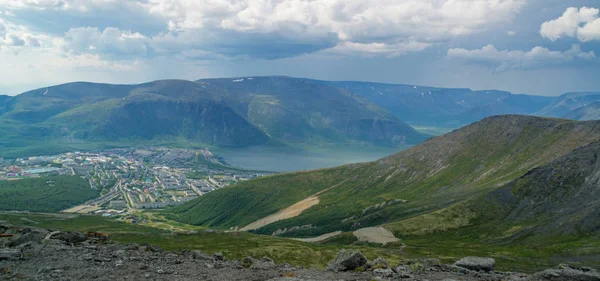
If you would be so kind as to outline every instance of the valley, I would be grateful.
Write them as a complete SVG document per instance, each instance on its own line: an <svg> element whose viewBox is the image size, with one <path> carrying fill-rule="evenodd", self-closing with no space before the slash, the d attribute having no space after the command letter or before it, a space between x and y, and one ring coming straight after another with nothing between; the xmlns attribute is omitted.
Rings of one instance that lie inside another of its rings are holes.
<svg viewBox="0 0 600 281"><path fill-rule="evenodd" d="M597 202L594 190L582 191L585 186L581 181L587 174L575 164L555 164L569 159L596 164L597 142L600 138L600 125L598 121L580 122L557 119L512 115L491 117L377 161L314 171L305 171L276 175L238 184L176 207L162 211L166 218L190 224L219 229L233 229L259 222L258 228L250 227L252 233L319 241L321 234L328 238L321 243L360 243L359 237L370 237L378 227L392 234L383 235L387 240L374 239L370 241L392 241L399 238L406 251L445 253L477 251L499 251L513 255L534 255L538 261L546 258L561 259L559 254L542 253L540 247L554 247L574 243L564 257L577 255L584 264L594 264L598 255L598 244L593 242L598 236L595 226L598 220L594 212ZM541 169L554 174L558 181L546 184L532 185L529 178ZM318 198L294 215L285 216L287 207L292 208L311 198ZM570 198L581 205L563 205L555 198ZM557 207L556 216L550 211L549 206ZM461 243L458 248L445 243ZM270 218L279 214L284 216L276 220ZM426 240L434 244L425 246ZM496 258L500 254L488 253ZM538 207L530 202L540 202ZM590 155L587 161L582 155Z"/></svg>
<svg viewBox="0 0 600 281"><path fill-rule="evenodd" d="M304 281L600 281L600 0L493 0L0 0L0 280L23 281L117 280Z"/></svg>
<svg viewBox="0 0 600 281"><path fill-rule="evenodd" d="M108 232L117 243L151 243L169 250L198 249L210 252L220 251L235 258L263 255L299 266L323 266L342 248L358 249L372 259L379 255L395 263L409 258L430 257L452 262L469 255L494 257L503 270L530 272L574 260L583 265L598 266L600 251L595 184L600 123L554 118L594 119L596 93L567 94L557 98L536 97L497 91L481 91L359 82L332 82L285 77L247 77L243 79L166 80L136 85L74 83L45 88L41 104L38 90L1 100L0 128L8 134L1 136L0 189L5 199L2 210L20 213L0 213L0 219L13 223L82 231ZM45 200L45 204L32 208L33 201ZM499 113L547 115L543 117ZM420 108L419 114L409 111Z"/></svg>

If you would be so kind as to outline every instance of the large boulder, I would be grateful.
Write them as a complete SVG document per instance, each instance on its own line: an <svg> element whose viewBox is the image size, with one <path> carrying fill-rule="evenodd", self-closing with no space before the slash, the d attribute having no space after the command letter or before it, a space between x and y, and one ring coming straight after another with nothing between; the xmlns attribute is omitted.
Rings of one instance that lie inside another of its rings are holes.
<svg viewBox="0 0 600 281"><path fill-rule="evenodd" d="M366 265L368 261L367 259L361 252L343 249L337 255L333 260L329 262L327 269L333 271L337 272L342 271L347 271L354 270L358 268Z"/></svg>
<svg viewBox="0 0 600 281"><path fill-rule="evenodd" d="M489 272L494 270L495 264L495 259L486 257L465 257L456 262L454 265L460 267L476 271L482 271Z"/></svg>
<svg viewBox="0 0 600 281"><path fill-rule="evenodd" d="M52 236L53 239L57 239L63 241L68 244L75 244L83 242L89 239L82 233L80 232L62 232Z"/></svg>
<svg viewBox="0 0 600 281"><path fill-rule="evenodd" d="M35 229L31 229L31 230L24 232L24 233L13 236L10 240L10 246L15 247L29 242L36 243L41 243L45 236L47 235L48 231L41 230Z"/></svg>

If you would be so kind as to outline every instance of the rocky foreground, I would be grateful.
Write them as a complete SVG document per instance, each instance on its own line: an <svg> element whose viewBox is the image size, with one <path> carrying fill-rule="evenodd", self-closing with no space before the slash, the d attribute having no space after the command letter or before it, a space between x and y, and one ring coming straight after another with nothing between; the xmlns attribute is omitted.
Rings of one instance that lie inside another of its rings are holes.
<svg viewBox="0 0 600 281"><path fill-rule="evenodd" d="M275 281L328 280L513 280L565 280L600 281L600 274L593 269L568 266L547 270L531 275L526 274L494 271L495 260L490 258L469 257L462 259L453 265L442 264L438 259L407 260L400 264L392 266L380 258L370 261L358 251L341 250L335 259L331 261L325 270L300 268L284 264L277 264L268 257L257 258L249 257L242 260L229 260L219 253L210 255L197 251L166 252L155 246L133 244L125 245L110 243L102 234L52 231L38 228L23 228L0 225L0 280L271 280Z"/></svg>

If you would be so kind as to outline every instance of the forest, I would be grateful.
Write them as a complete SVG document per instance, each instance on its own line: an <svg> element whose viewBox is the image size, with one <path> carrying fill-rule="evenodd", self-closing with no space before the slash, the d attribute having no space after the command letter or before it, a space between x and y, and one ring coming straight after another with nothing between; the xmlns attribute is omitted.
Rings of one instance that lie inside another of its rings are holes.
<svg viewBox="0 0 600 281"><path fill-rule="evenodd" d="M33 178L9 181L0 181L0 211L20 211L43 212L55 212L63 210L79 204L98 196L99 192L98 190L91 189L87 180L74 176L46 176L48 177Z"/></svg>

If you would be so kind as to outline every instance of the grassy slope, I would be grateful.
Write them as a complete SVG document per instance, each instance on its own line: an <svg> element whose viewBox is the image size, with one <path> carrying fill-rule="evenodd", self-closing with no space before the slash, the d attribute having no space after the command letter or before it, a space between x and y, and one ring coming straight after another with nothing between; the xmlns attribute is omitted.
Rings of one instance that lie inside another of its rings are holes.
<svg viewBox="0 0 600 281"><path fill-rule="evenodd" d="M111 240L121 243L148 243L161 247L166 250L200 250L208 253L223 252L227 258L241 259L246 256L251 255L256 257L267 256L274 258L277 263L289 263L296 266L314 267L323 268L341 248L361 250L370 260L382 256L393 265L406 258L430 257L439 258L445 262L451 263L465 256L492 256L496 258L498 270L532 272L553 266L571 256L599 249L599 240L576 238L569 238L532 242L527 245L517 244L510 246L481 243L480 234L476 229L467 227L452 233L443 232L426 235L403 237L402 244L390 244L384 247L372 245L353 244L356 240L350 233L346 233L319 244L305 243L282 238L244 233L211 233L201 231L195 234L181 234L147 226L114 221L96 216L82 216L62 214L20 214L0 213L0 221L6 221L15 225L24 225L54 229L78 231L96 231L110 234ZM598 265L598 260L588 261L582 264Z"/></svg>
<svg viewBox="0 0 600 281"><path fill-rule="evenodd" d="M169 217L185 222L220 227L243 226L257 219L273 213L330 186L347 179L344 184L320 195L321 203L309 209L297 217L272 224L262 228L257 232L268 234L279 228L312 224L317 227L290 234L297 236L310 236L337 230L347 230L401 220L444 208L490 191L536 167L568 153L575 148L596 140L600 137L600 122L575 122L563 120L520 116L492 117L441 137L435 138L413 148L371 163L344 166L315 172L286 174L244 183L217 191L191 202L167 211ZM363 213L364 208L402 198L407 203L393 204Z"/></svg>
<svg viewBox="0 0 600 281"><path fill-rule="evenodd" d="M597 230L600 226L599 216L598 186L600 163L597 156L600 151L600 142L593 142L528 172L524 175L483 196L431 213L385 225L408 245L408 250L420 253L435 252L442 255L460 255L464 251L478 251L497 258L511 257L517 268L529 267L525 265L519 266L518 261L534 263L541 267L561 262L577 262L593 266L600 266L600 234Z"/></svg>
<svg viewBox="0 0 600 281"><path fill-rule="evenodd" d="M16 181L0 181L0 210L18 210L44 212L53 212L63 210L98 196L98 191L90 188L88 182L78 177L66 176L49 176L39 178L18 180Z"/></svg>
<svg viewBox="0 0 600 281"><path fill-rule="evenodd" d="M257 257L268 256L274 259L278 263L289 263L296 266L315 267L324 268L341 248L349 248L361 250L370 260L380 256L395 264L405 255L396 248L386 248L351 245L324 245L304 243L287 239L243 233L211 233L201 231L195 234L179 234L151 227L115 221L94 216L84 216L41 214L14 214L0 213L0 219L16 225L26 225L53 229L79 231L96 231L110 234L111 240L121 243L148 243L159 246L166 250L199 250L209 253L222 252L228 259L241 259L249 255Z"/></svg>

